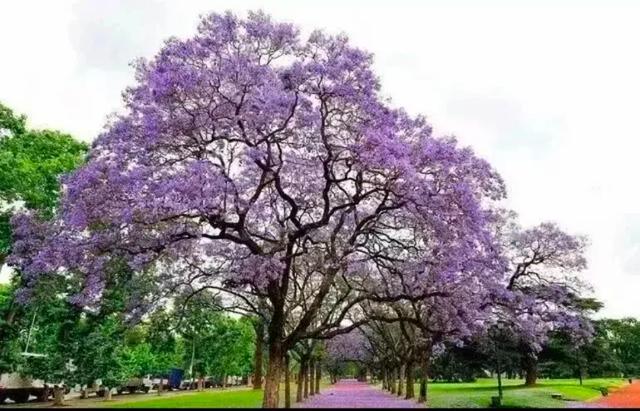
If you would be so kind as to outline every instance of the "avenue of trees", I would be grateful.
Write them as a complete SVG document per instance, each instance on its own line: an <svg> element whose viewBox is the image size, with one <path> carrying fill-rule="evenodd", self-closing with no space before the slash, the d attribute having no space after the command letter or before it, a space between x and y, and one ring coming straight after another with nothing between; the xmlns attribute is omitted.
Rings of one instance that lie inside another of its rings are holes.
<svg viewBox="0 0 640 411"><path fill-rule="evenodd" d="M111 388L132 375L163 374L169 367L183 367L196 376L253 375L254 388L264 388L263 407L278 407L281 385L287 393L297 380L297 400L317 393L322 376L334 379L355 372L376 377L391 392L425 402L429 378L448 380L473 379L486 371L522 375L531 386L539 375L576 375L570 365L581 364L578 375L635 374L635 362L628 362L638 344L626 345L638 333L634 321L603 320L594 324L589 317L601 307L578 276L586 267L585 238L567 233L551 222L521 228L514 212L504 209L505 184L490 164L451 137L435 136L426 120L395 107L382 95L370 54L351 45L346 37L316 31L303 40L294 25L275 22L263 13L252 13L244 20L229 13L204 16L194 38L167 40L155 58L136 62L136 83L124 92L125 111L114 118L90 148L59 132L27 130L25 118L0 105L0 258L16 270L11 283L0 288L1 370L16 369L42 377L88 384L98 377ZM36 365L19 355L27 343L29 328L39 334L27 351L47 353ZM597 367L589 364L589 358L602 358Z"/></svg>

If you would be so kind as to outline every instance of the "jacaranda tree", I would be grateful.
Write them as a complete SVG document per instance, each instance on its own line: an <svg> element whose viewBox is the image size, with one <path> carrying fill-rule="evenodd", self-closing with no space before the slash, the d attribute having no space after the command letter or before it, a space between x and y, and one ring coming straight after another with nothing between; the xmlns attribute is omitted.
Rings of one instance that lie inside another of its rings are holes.
<svg viewBox="0 0 640 411"><path fill-rule="evenodd" d="M555 223L543 223L531 228L524 229L511 222L505 236L505 252L510 264L505 286L508 292L507 299L496 299L496 308L500 322L500 327L505 327L518 338L527 385L535 385L537 376L537 355L541 350L543 345L554 331L563 330L571 337L574 345L582 344L591 338L594 331L588 316L591 311L583 295L588 289L588 285L577 276L586 268L585 248L587 243L584 237L571 235L561 230Z"/></svg>
<svg viewBox="0 0 640 411"><path fill-rule="evenodd" d="M379 82L372 69L372 55L350 45L345 36L333 36L317 31L302 41L294 25L274 22L264 14L252 13L244 20L229 13L204 17L195 36L186 40L170 39L152 60L137 62L136 84L125 92L126 112L113 120L94 143L87 164L67 178L58 220L46 224L26 215L14 218L16 241L11 263L21 268L33 283L43 274L64 270L83 274L86 287L73 301L82 305L99 304L105 272L124 260L133 270L154 272L157 285L173 291L185 282L224 291L249 308L258 300L262 305L256 314L264 318L267 330L268 360L263 406L276 407L284 354L302 339L318 334L314 324L320 324L326 332L341 330L343 315L332 313L333 322L314 321L337 278L344 279L375 267L377 276L394 275L391 264L411 269L410 296L428 298L433 287L424 288L420 277L434 272L415 267L436 254L440 279L468 264L466 255L486 255L494 242L489 227L491 202L504 196L503 182L488 163L476 157L469 148L460 148L453 138L435 138L428 123L391 106L381 95ZM375 300L399 300L408 292L404 289L376 291ZM405 227L419 227L423 232L418 240ZM344 305L344 313L358 302ZM429 252L411 253L415 247Z"/></svg>

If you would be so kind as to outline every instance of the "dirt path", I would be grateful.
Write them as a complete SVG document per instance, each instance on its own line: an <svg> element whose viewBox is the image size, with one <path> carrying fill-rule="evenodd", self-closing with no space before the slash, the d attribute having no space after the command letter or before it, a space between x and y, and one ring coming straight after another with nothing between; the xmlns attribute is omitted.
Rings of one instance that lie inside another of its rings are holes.
<svg viewBox="0 0 640 411"><path fill-rule="evenodd" d="M305 401L294 405L295 408L424 408L424 406L412 400L406 400L388 393L380 390L368 384L354 380L341 380L318 395L311 397Z"/></svg>
<svg viewBox="0 0 640 411"><path fill-rule="evenodd" d="M610 408L640 408L640 381L635 381L633 383L611 393L607 396L589 403L597 407Z"/></svg>

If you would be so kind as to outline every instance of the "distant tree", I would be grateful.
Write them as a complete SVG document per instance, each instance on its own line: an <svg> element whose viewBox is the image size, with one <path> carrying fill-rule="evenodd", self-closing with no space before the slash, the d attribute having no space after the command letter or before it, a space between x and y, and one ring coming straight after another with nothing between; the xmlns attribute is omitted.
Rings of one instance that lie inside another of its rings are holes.
<svg viewBox="0 0 640 411"><path fill-rule="evenodd" d="M86 144L79 142L69 135L54 130L31 130L26 128L26 117L15 115L12 110L0 103L0 247L0 266L11 248L11 233L9 220L17 208L26 208L50 216L58 202L59 192L59 177L75 169L83 162L88 149Z"/></svg>
<svg viewBox="0 0 640 411"><path fill-rule="evenodd" d="M557 225L550 223L543 223L531 228L523 229L516 225L514 221L507 219L504 232L505 246L505 254L511 266L505 284L506 292L496 301L501 327L509 327L512 334L518 337L518 343L527 385L535 385L537 378L538 354L553 331L564 330L572 336L574 343L581 344L589 339L593 331L588 315L589 311L582 294L589 288L577 275L586 268L586 259L584 253L587 242L586 238L565 233Z"/></svg>
<svg viewBox="0 0 640 411"><path fill-rule="evenodd" d="M9 221L17 211L27 209L45 218L51 217L58 201L61 176L77 168L84 160L88 147L67 134L51 130L33 130L27 128L26 116L16 114L8 107L0 103L0 267L4 265L5 258L12 249L12 230ZM31 280L19 274L12 279L11 286L2 290L3 295L0 307L0 372L12 369L20 362L20 358L16 356L20 335L31 326L32 310L17 304L16 292ZM47 315L40 310L40 315Z"/></svg>

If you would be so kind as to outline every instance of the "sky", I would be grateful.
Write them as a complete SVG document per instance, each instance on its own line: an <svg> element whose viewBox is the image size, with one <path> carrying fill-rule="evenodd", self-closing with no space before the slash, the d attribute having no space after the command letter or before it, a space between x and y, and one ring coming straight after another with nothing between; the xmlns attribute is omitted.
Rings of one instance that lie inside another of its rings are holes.
<svg viewBox="0 0 640 411"><path fill-rule="evenodd" d="M524 226L552 220L568 232L587 235L591 240L587 254L590 266L582 276L593 285L595 296L606 304L599 317L640 316L640 193L638 189L640 141L640 54L637 47L640 36L640 2L603 0L474 1L274 0L188 0L3 0L0 5L0 102L28 115L31 127L60 129L88 142L95 138L111 113L122 108L121 91L134 80L130 62L139 57L152 57L169 35L184 38L194 34L200 14L231 10L241 15L260 8L278 20L296 23L305 35L315 29L347 34L354 44L373 53L384 96L413 113L426 115L438 135L453 135L491 162L506 180L508 191L507 206L517 211Z"/></svg>

